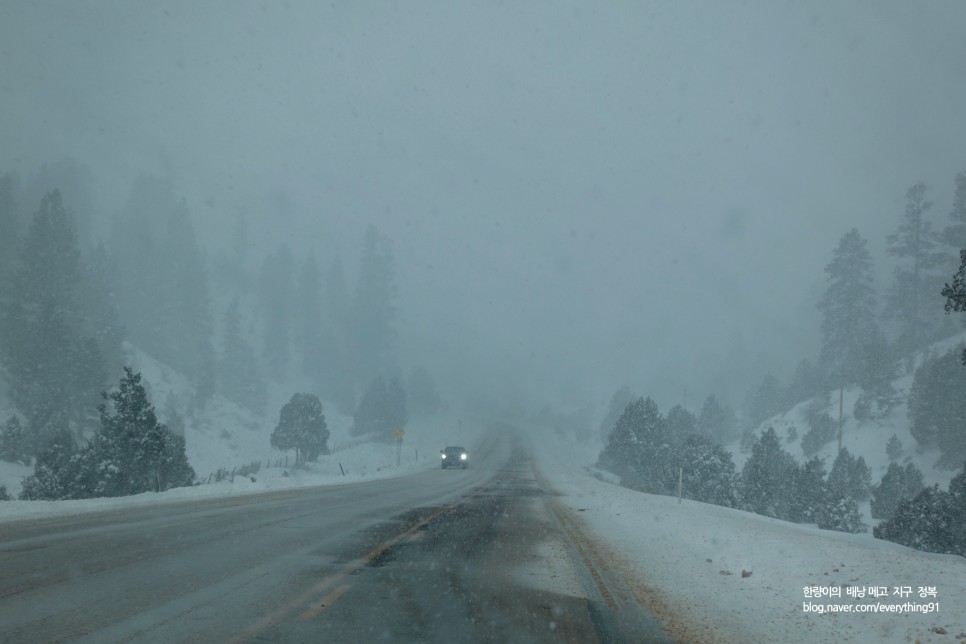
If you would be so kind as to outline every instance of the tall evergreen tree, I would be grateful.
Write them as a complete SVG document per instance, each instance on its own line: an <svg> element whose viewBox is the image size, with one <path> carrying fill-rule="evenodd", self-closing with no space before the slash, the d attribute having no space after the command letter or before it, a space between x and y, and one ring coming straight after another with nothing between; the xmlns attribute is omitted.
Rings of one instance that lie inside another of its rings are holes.
<svg viewBox="0 0 966 644"><path fill-rule="evenodd" d="M435 382L425 368L418 366L413 369L407 382L407 399L414 418L434 415L440 407L440 397Z"/></svg>
<svg viewBox="0 0 966 644"><path fill-rule="evenodd" d="M785 394L786 405L793 406L819 395L823 387L822 376L819 368L806 358L797 365Z"/></svg>
<svg viewBox="0 0 966 644"><path fill-rule="evenodd" d="M387 405L386 416L388 428L393 432L402 429L408 421L407 398L406 393L398 378L391 378L387 386Z"/></svg>
<svg viewBox="0 0 966 644"><path fill-rule="evenodd" d="M901 396L894 385L894 381L899 375L899 366L883 334L875 329L870 336L862 343L861 352L862 367L859 373L858 383L863 390L856 404L855 418L860 421L872 418L880 418L886 415L901 402Z"/></svg>
<svg viewBox="0 0 966 644"><path fill-rule="evenodd" d="M842 237L825 271L828 275L828 285L819 306L822 313L822 336L821 361L826 373L836 388L856 382L861 375L863 343L875 329L874 317L875 301L872 272L872 262L864 240L855 227Z"/></svg>
<svg viewBox="0 0 966 644"><path fill-rule="evenodd" d="M366 382L376 374L393 371L395 364L394 350L396 305L396 291L393 254L390 242L371 224L364 235L357 287L350 312L352 359L357 369L357 382Z"/></svg>
<svg viewBox="0 0 966 644"><path fill-rule="evenodd" d="M349 299L345 276L341 260L336 256L325 276L325 326L328 330L330 355L324 371L323 387L341 409L350 414L355 409L357 386L353 379L354 367L352 366L350 340L352 336L349 312Z"/></svg>
<svg viewBox="0 0 966 644"><path fill-rule="evenodd" d="M677 449L686 442L689 436L697 434L697 419L695 415L681 405L676 405L669 410L666 417L667 428L670 441L673 448Z"/></svg>
<svg viewBox="0 0 966 644"><path fill-rule="evenodd" d="M958 270L953 277L952 283L946 283L940 294L947 299L944 306L946 314L954 312L966 312L966 249L963 249L960 253L961 264ZM966 366L966 347L962 352L962 362Z"/></svg>
<svg viewBox="0 0 966 644"><path fill-rule="evenodd" d="M53 162L45 162L29 177L24 188L26 203L34 204L40 202L44 195L54 190L59 192L64 202L70 205L72 220L79 244L85 252L94 246L96 237L95 210L92 187L94 178L89 166L69 157L65 157Z"/></svg>
<svg viewBox="0 0 966 644"><path fill-rule="evenodd" d="M747 418L751 426L756 427L766 420L784 411L785 397L784 389L778 379L773 374L769 373L763 379L760 385L753 393L748 403Z"/></svg>
<svg viewBox="0 0 966 644"><path fill-rule="evenodd" d="M623 484L653 493L664 494L670 493L676 483L675 461L671 450L666 421L661 415L655 402L649 397L639 399L628 405L618 420L598 461L601 467L621 476Z"/></svg>
<svg viewBox="0 0 966 644"><path fill-rule="evenodd" d="M259 298L261 315L263 323L263 339L262 350L265 364L270 378L276 380L284 379L288 371L292 338L294 292L295 288L295 264L290 248L283 244L271 255L264 260L259 279Z"/></svg>
<svg viewBox="0 0 966 644"><path fill-rule="evenodd" d="M385 440L389 440L388 435L392 429L389 411L389 396L385 381L382 377L376 377L370 383L363 395L355 412L352 433L358 436L368 435Z"/></svg>
<svg viewBox="0 0 966 644"><path fill-rule="evenodd" d="M624 385L617 389L612 396L604 417L601 422L599 429L599 434L602 440L606 441L615 428L616 423L630 403L634 402L635 397L628 386Z"/></svg>
<svg viewBox="0 0 966 644"><path fill-rule="evenodd" d="M793 480L798 467L793 457L782 449L781 444L774 429L769 427L761 436L752 448L751 455L744 465L741 475L741 496L743 505L750 511L767 516L784 519L789 517L793 491L788 483Z"/></svg>
<svg viewBox="0 0 966 644"><path fill-rule="evenodd" d="M99 244L92 251L86 265L81 286L82 301L84 310L86 335L96 343L103 363L104 370L108 376L120 373L124 362L122 345L125 334L116 302L113 285L117 269L103 244ZM102 382L94 383L99 387Z"/></svg>
<svg viewBox="0 0 966 644"><path fill-rule="evenodd" d="M18 462L26 465L30 464L32 451L25 429L17 416L13 414L0 429L0 460L14 463Z"/></svg>
<svg viewBox="0 0 966 644"><path fill-rule="evenodd" d="M956 174L955 181L955 189L952 207L949 217L952 221L941 233L940 239L947 249L947 263L945 267L947 273L956 272L960 251L966 249L966 171Z"/></svg>
<svg viewBox="0 0 966 644"><path fill-rule="evenodd" d="M854 457L847 448L843 447L838 453L828 477L827 483L831 498L849 497L862 502L868 498L871 486L871 473L862 456Z"/></svg>
<svg viewBox="0 0 966 644"><path fill-rule="evenodd" d="M873 494L870 505L872 518L887 520L892 518L901 503L915 497L924 487L923 473L910 462L905 468L892 461L880 482L873 489Z"/></svg>
<svg viewBox="0 0 966 644"><path fill-rule="evenodd" d="M4 314L8 309L15 277L18 271L18 252L21 230L21 225L18 207L19 191L19 179L14 173L6 173L0 176L0 324L4 318Z"/></svg>
<svg viewBox="0 0 966 644"><path fill-rule="evenodd" d="M871 259L864 240L854 228L843 236L834 252L832 261L826 266L825 271L828 275L828 286L819 307L822 313L822 336L821 363L830 389L839 389L839 443L841 447L841 431L843 419L841 406L845 387L858 381L861 376L864 358L864 343L875 331L874 313L875 305Z"/></svg>
<svg viewBox="0 0 966 644"><path fill-rule="evenodd" d="M219 365L219 380L222 393L225 397L259 415L264 414L267 401L267 392L254 351L243 335L238 298L232 298L225 315L222 353Z"/></svg>
<svg viewBox="0 0 966 644"><path fill-rule="evenodd" d="M213 326L211 317L207 265L203 251L197 241L187 206L182 198L168 218L165 245L166 256L161 258L164 270L163 301L167 305L160 309L159 315L164 341L162 359L183 371L195 384L195 406L202 406L215 392L216 355L212 341Z"/></svg>
<svg viewBox="0 0 966 644"><path fill-rule="evenodd" d="M798 468L791 482L794 490L789 510L788 520L800 523L815 523L828 501L828 492L824 460L814 455Z"/></svg>
<svg viewBox="0 0 966 644"><path fill-rule="evenodd" d="M700 434L707 436L718 442L725 443L733 438L737 427L737 421L734 410L729 405L721 403L714 394L710 394L705 400L697 420L696 431Z"/></svg>
<svg viewBox="0 0 966 644"><path fill-rule="evenodd" d="M926 215L933 205L926 197L925 183L920 182L910 187L906 194L907 202L903 221L895 233L888 236L888 252L901 262L895 269L894 281L888 293L887 315L898 322L897 352L901 355L920 348L935 338L939 324L938 310L941 281L939 270L944 262L944 257L937 249L937 237Z"/></svg>
<svg viewBox="0 0 966 644"><path fill-rule="evenodd" d="M966 459L966 398L962 395L966 387L966 370L959 363L958 357L961 347L940 356L927 358L916 371L910 391L908 403L911 434L921 446L938 446L941 451L940 466L953 468Z"/></svg>
<svg viewBox="0 0 966 644"><path fill-rule="evenodd" d="M310 253L303 261L299 275L295 300L295 308L298 351L302 359L301 369L304 374L319 383L323 382L327 362L331 359L327 351L325 334L327 330L323 317L322 302L322 289L318 266L314 254Z"/></svg>
<svg viewBox="0 0 966 644"><path fill-rule="evenodd" d="M11 382L11 393L17 407L24 415L38 445L55 431L71 427L80 432L87 416L85 407L91 404L90 391L103 385L102 362L83 331L85 322L79 292L83 277L80 254L69 216L62 203L59 192L53 191L43 198L24 239L19 270L3 326L2 351Z"/></svg>
<svg viewBox="0 0 966 644"><path fill-rule="evenodd" d="M216 356L211 340L212 330L206 259L196 239L187 204L177 197L170 181L141 175L135 182L122 214L115 222L111 240L113 263L117 272L117 304L126 330L132 342L141 349L188 376L197 388L196 404L203 404L214 391Z"/></svg>

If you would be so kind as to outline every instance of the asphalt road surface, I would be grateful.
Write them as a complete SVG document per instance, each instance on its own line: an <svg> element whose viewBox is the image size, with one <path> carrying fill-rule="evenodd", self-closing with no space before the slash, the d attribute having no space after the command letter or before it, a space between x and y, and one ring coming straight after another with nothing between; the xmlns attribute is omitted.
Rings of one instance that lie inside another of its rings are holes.
<svg viewBox="0 0 966 644"><path fill-rule="evenodd" d="M630 584L615 565L600 554L576 513L566 508L534 469L527 444L507 433L494 433L472 456L469 470L435 469L395 479L192 502L0 524L0 642L557 642L666 642L666 637L638 604Z"/></svg>

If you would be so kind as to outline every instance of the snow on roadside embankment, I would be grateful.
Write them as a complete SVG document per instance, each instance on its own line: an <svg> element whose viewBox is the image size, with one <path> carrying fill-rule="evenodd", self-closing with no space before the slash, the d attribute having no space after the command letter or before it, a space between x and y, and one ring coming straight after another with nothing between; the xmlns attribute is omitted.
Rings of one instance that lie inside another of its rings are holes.
<svg viewBox="0 0 966 644"><path fill-rule="evenodd" d="M267 446L271 429L234 427L230 433L235 440L224 439L217 426L208 431L189 428L186 437L189 460L197 471L202 463L209 468L222 467L228 470L261 459L261 469L252 476L235 475L216 482L169 490L162 493L146 493L127 497L56 501L0 501L0 521L90 512L194 499L210 498L322 485L337 485L350 482L396 477L439 467L439 452L448 437L456 436L456 428L461 429L460 438L472 451L482 435L481 427L470 419L459 419L440 413L435 417L411 422L407 425L397 464L397 448L395 443L352 442L348 436L348 423L337 419L329 443L334 453L299 467L266 467L266 461L284 460L285 455ZM31 473L32 468L0 461L0 485L6 485L12 497L19 493L21 479ZM207 481L211 474L201 469L197 475Z"/></svg>
<svg viewBox="0 0 966 644"><path fill-rule="evenodd" d="M640 493L595 479L582 465L595 460L588 447L569 449L558 439L549 438L540 444L553 449L537 451L538 467L563 496L562 501L580 515L617 561L643 585L641 597L677 640L693 642L966 642L966 558L920 552L864 535L837 533L698 502ZM848 587L887 587L888 596L856 598L847 596ZM840 588L842 597L806 598L804 587ZM851 605L850 612L806 612L805 606ZM857 605L878 606L880 610L923 610L932 605L935 612L860 612ZM912 589L908 597L894 595L895 587ZM920 588L935 589L935 596L919 597Z"/></svg>

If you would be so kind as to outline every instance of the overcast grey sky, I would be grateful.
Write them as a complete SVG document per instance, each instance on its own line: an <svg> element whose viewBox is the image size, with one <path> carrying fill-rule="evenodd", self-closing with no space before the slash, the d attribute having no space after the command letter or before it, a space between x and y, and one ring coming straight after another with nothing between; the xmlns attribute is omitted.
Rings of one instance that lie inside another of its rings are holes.
<svg viewBox="0 0 966 644"><path fill-rule="evenodd" d="M899 224L905 190L917 180L927 181L939 218L948 213L954 173L966 170L965 2L454 2L4 2L0 4L0 169L28 174L41 162L69 156L90 165L97 183L97 205L109 215L118 209L139 172L169 176L186 199L210 249L241 207L248 210L269 247L289 237L301 251L313 245L323 261L337 251L352 264L365 226L372 221L395 242L401 299L400 346L405 364L425 363L454 391L460 382L560 402L606 397L621 383L654 396L665 410L687 391L692 406L711 390L735 402L770 368L784 378L799 359L816 353L823 268L841 234L856 225L881 261L885 236Z"/></svg>

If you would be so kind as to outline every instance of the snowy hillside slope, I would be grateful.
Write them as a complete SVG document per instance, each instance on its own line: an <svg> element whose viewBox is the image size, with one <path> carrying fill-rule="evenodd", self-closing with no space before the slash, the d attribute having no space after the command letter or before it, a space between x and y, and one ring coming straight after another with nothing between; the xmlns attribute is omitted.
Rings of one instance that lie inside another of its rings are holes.
<svg viewBox="0 0 966 644"><path fill-rule="evenodd" d="M878 483L887 470L890 462L886 452L886 443L894 433L901 442L904 454L898 462L903 465L911 461L923 472L925 485L939 484L941 488L945 488L957 470L942 470L934 467L941 454L936 448L921 449L911 433L906 398L911 388L915 371L928 354L941 355L966 342L966 332L945 339L914 355L911 364L911 369L892 383L902 396L902 401L884 418L859 423L853 416L853 410L862 390L857 387L845 389L843 397L843 445L855 457L862 456L870 469L873 484ZM809 429L805 411L813 401L803 401L787 411L764 421L754 432L758 436L770 427L774 428L779 438L784 441L783 448L801 462L807 460L801 447L802 440ZM817 455L825 460L826 468L831 468L839 447L836 439L821 447ZM829 396L825 411L837 422L839 406L838 391ZM740 451L736 442L726 446L733 453L736 466L740 470L749 455ZM788 442L787 437L793 427L798 437Z"/></svg>

